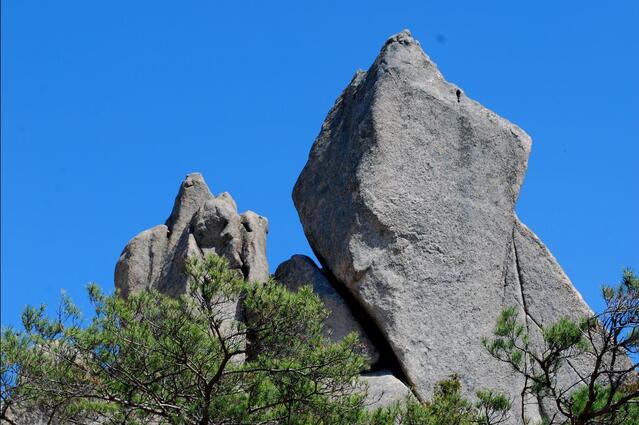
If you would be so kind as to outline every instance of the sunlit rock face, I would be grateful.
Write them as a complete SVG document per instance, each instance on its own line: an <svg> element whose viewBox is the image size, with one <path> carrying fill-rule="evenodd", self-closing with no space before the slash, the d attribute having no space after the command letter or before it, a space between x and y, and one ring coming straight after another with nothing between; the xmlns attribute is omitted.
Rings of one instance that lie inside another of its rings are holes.
<svg viewBox="0 0 639 425"><path fill-rule="evenodd" d="M294 189L293 198L308 241L324 268L354 296L384 335L417 397L428 400L436 383L456 373L469 394L486 387L507 392L515 401L520 397L523 380L487 354L479 340L491 334L497 317L504 308L516 304L528 322L543 326L565 315L573 315L590 311L547 249L515 216L514 208L527 166L532 141L524 131L467 97L461 89L447 81L407 30L390 38L368 71L358 71L327 116ZM531 403L525 415L532 419L539 418L539 407ZM512 421L521 420L520 403L516 402Z"/></svg>

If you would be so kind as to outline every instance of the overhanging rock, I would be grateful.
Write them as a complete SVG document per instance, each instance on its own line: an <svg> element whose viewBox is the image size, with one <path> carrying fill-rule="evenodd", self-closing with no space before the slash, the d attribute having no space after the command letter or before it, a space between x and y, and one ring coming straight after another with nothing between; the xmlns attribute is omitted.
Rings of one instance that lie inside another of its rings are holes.
<svg viewBox="0 0 639 425"><path fill-rule="evenodd" d="M487 354L479 340L491 334L497 317L504 308L518 302L522 312L544 325L570 312L589 310L547 250L517 219L513 211L526 170L531 140L521 129L467 97L461 89L447 82L407 30L389 38L368 72L358 72L329 112L294 189L293 198L310 245L323 266L349 290L383 332L418 398L429 399L435 384L456 372L470 395L479 389L491 388L509 393L515 401L520 397L523 380ZM539 417L537 406L531 405L526 414L533 420ZM520 418L519 403L515 402L514 418Z"/></svg>

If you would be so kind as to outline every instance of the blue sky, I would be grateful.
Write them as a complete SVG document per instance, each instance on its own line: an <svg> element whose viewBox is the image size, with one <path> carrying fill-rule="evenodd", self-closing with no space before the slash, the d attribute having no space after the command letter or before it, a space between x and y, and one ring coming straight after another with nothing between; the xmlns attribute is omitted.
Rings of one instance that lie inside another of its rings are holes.
<svg viewBox="0 0 639 425"><path fill-rule="evenodd" d="M270 218L268 253L271 269L294 253L310 253L289 194L327 111L358 68L367 69L388 36L408 27L449 80L464 88L465 93L525 129L534 140L528 172L517 207L518 214L549 247L589 303L600 308L599 285L618 280L622 266L639 267L639 237L637 160L639 153L639 3L632 1L515 2L511 1L296 2L30 1L2 1L2 324L17 324L24 304L57 304L62 287L86 309L84 286L92 280L111 290L115 263L126 242L138 232L165 221L182 178L191 171L201 171L214 192L230 191L242 210L250 209Z"/></svg>

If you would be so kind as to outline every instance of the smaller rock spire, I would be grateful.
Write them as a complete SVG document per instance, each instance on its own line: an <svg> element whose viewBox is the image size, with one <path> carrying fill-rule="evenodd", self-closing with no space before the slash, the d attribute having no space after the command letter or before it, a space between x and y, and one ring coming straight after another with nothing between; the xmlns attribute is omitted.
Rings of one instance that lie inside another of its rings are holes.
<svg viewBox="0 0 639 425"><path fill-rule="evenodd" d="M268 220L250 211L238 215L236 204L230 194L223 193L216 197L212 195L202 175L198 173L193 173L186 176L180 187L173 209L165 225L160 225L141 233L128 242L118 261L115 272L115 284L124 296L139 290L152 287L170 295L178 295L185 290L187 282L184 266L187 257L212 253L227 258L230 266L241 271L245 279L264 281L270 276L266 256L266 235L268 231Z"/></svg>
<svg viewBox="0 0 639 425"><path fill-rule="evenodd" d="M193 215L202 204L208 200L214 198L201 173L192 173L187 175L181 185L171 213L165 224L171 233L178 234L183 230L191 219ZM180 236L175 236L171 238L177 240Z"/></svg>

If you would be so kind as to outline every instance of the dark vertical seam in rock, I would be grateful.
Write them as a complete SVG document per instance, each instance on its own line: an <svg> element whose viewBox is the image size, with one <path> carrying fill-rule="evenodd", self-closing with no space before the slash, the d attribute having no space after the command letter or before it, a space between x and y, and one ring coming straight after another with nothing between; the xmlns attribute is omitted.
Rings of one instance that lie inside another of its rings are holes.
<svg viewBox="0 0 639 425"><path fill-rule="evenodd" d="M250 268L244 262L240 268L240 270L244 278L244 280L249 280Z"/></svg>
<svg viewBox="0 0 639 425"><path fill-rule="evenodd" d="M541 329L543 329L537 321L529 314L526 301L523 287L524 285L523 275L521 269L517 247L515 241L515 230L513 227L512 240L513 249L515 260L515 266L517 274L517 283L519 290L525 317L525 324L528 336L530 333L529 319L531 321ZM548 415L545 411L543 402L539 395L535 394L534 396L537 401L537 405L542 419L547 419Z"/></svg>
<svg viewBox="0 0 639 425"><path fill-rule="evenodd" d="M152 238L150 242L147 246L148 255L149 259L149 269L147 273L147 283L146 287L148 288L152 288L153 284L153 278L152 280L154 268L154 258L153 247L154 241Z"/></svg>
<svg viewBox="0 0 639 425"><path fill-rule="evenodd" d="M247 225L241 221L242 229L243 229L242 234L242 244L239 255L242 263L240 267L240 270L245 280L249 281L250 267L246 264L248 264L245 253L250 249L247 246L248 242L247 241Z"/></svg>
<svg viewBox="0 0 639 425"><path fill-rule="evenodd" d="M515 263L517 272L519 289L522 301L522 306L524 310L525 315L536 325L541 329L543 329L540 323L539 324L529 312L527 306L523 287L524 285L524 281L519 260L519 256L518 254L514 236L514 230L513 233L513 246L515 259Z"/></svg>
<svg viewBox="0 0 639 425"><path fill-rule="evenodd" d="M375 319L367 312L365 308L328 269L324 266L321 271L335 290L343 299L356 321L360 324L366 335L370 339L380 355L380 360L374 364L369 372L373 372L387 369L391 371L396 378L403 382L420 402L424 401L414 390L414 386L403 369L390 343L385 336ZM320 264L324 264L320 256L316 255L319 261L320 259Z"/></svg>
<svg viewBox="0 0 639 425"><path fill-rule="evenodd" d="M510 267L511 257L510 252L511 254L511 248L514 249L514 241L511 237L511 243L513 247L507 247L504 260L502 264L502 276L503 286L502 301L505 305L506 301L506 293L508 285L508 274Z"/></svg>

